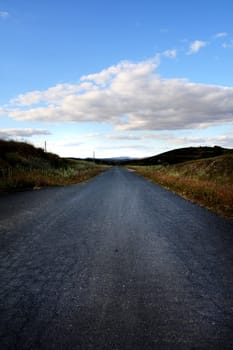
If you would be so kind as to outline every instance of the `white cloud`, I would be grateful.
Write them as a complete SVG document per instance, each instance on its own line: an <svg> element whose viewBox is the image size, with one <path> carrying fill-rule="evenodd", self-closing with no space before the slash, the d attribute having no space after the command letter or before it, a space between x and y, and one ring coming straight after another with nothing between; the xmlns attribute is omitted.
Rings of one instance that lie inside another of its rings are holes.
<svg viewBox="0 0 233 350"><path fill-rule="evenodd" d="M44 91L36 91L18 96L9 103L8 117L22 121L65 122L94 122L110 124L118 130L170 130L194 128L199 128L233 122L233 88L203 84L192 83L184 79L163 79L155 72L158 65L157 55L154 59L135 63L125 61L110 67L98 73L81 77L80 83L75 85L61 84Z"/></svg>
<svg viewBox="0 0 233 350"><path fill-rule="evenodd" d="M233 146L233 134L228 133L226 134L209 137L203 137L205 136L200 137L188 136L184 137L175 135L174 134L158 135L158 139L166 141L169 140L169 144L171 148L177 146L181 147L200 146L212 146L212 147L216 145L228 148L232 148Z"/></svg>
<svg viewBox="0 0 233 350"><path fill-rule="evenodd" d="M4 18L3 19L8 17L9 15L10 14L6 11L0 11L0 18Z"/></svg>
<svg viewBox="0 0 233 350"><path fill-rule="evenodd" d="M163 52L162 52L161 56L167 57L170 58L176 58L177 56L177 50L173 49L174 50L167 50Z"/></svg>
<svg viewBox="0 0 233 350"><path fill-rule="evenodd" d="M221 135L207 139L206 142L210 145L212 146L217 145L221 145L223 147L229 148L233 148L233 134L231 135ZM205 142L204 140L203 143Z"/></svg>
<svg viewBox="0 0 233 350"><path fill-rule="evenodd" d="M203 145L210 145L208 146L220 145L224 147L229 147L229 148L233 147L233 133L228 132L228 133L220 135L209 137L201 136L203 137L197 136L180 136L179 134L169 133L163 133L161 134L157 133L153 133L127 134L129 133L122 134L108 135L106 138L109 140L121 141L125 140L132 141L143 141L144 145L146 139L148 144L151 148L151 140L153 143L157 141L160 143L168 143L170 148L175 147L173 148L180 147Z"/></svg>
<svg viewBox="0 0 233 350"><path fill-rule="evenodd" d="M218 32L220 33L216 33L214 36L214 38L222 38L228 36L228 33L226 32Z"/></svg>
<svg viewBox="0 0 233 350"><path fill-rule="evenodd" d="M133 141L146 140L155 140L159 139L163 140L166 139L166 140L170 138L170 133L167 137L167 134L157 134L151 133L129 134L127 131L126 133L110 135L108 135L105 137L109 140L128 140Z"/></svg>
<svg viewBox="0 0 233 350"><path fill-rule="evenodd" d="M142 140L142 136L140 135L133 135L126 133L128 134L122 134L108 135L105 137L109 140L117 140L115 141L121 140L119 141L124 140L128 140L133 141L138 140Z"/></svg>
<svg viewBox="0 0 233 350"><path fill-rule="evenodd" d="M0 106L0 116L3 116L9 112L4 108L1 108Z"/></svg>
<svg viewBox="0 0 233 350"><path fill-rule="evenodd" d="M224 42L222 45L222 47L226 49L227 48L233 48L233 40L228 41L230 42Z"/></svg>
<svg viewBox="0 0 233 350"><path fill-rule="evenodd" d="M0 129L0 138L6 139L14 137L30 137L38 135L48 135L52 134L47 130L43 129L35 129L29 128L25 128L23 129Z"/></svg>
<svg viewBox="0 0 233 350"><path fill-rule="evenodd" d="M207 46L207 42L198 40L195 41L190 44L189 51L188 50L187 55L191 55L196 53L200 51L200 49L206 46Z"/></svg>
<svg viewBox="0 0 233 350"><path fill-rule="evenodd" d="M59 84L44 91L34 91L27 93L18 95L16 98L11 100L10 103L20 106L26 106L37 105L43 103L53 105L60 104L63 99L67 96L75 95L84 93L84 92L93 90L96 88L89 82L85 82L81 84Z"/></svg>
<svg viewBox="0 0 233 350"><path fill-rule="evenodd" d="M78 141L74 141L72 142L68 142L63 144L62 146L67 147L77 147L81 145L82 145L82 143Z"/></svg>
<svg viewBox="0 0 233 350"><path fill-rule="evenodd" d="M126 73L127 74L133 73L136 79L137 77L137 79L146 74L149 73L157 67L159 63L160 59L159 55L156 55L153 59L136 63L137 64L127 61L123 61L118 64L114 66L110 66L110 67L98 73L84 76L82 76L80 80L83 81L90 81L100 86L105 86L111 82L114 78L120 75L121 75L121 77L125 76L126 78Z"/></svg>

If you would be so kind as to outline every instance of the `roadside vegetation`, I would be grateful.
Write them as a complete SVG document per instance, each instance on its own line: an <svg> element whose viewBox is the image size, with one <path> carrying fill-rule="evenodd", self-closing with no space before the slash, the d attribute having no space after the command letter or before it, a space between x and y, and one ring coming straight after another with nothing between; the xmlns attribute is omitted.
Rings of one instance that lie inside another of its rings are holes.
<svg viewBox="0 0 233 350"><path fill-rule="evenodd" d="M197 160L171 165L133 166L132 168L145 177L175 192L183 197L208 208L226 217L233 218L233 153L211 158Z"/></svg>
<svg viewBox="0 0 233 350"><path fill-rule="evenodd" d="M42 149L23 142L10 141L0 140L0 192L8 192L27 189L37 189L41 187L52 186L57 186L73 184L88 180L106 169L106 166L99 165L82 160L69 159L61 158L54 154L46 152Z"/></svg>

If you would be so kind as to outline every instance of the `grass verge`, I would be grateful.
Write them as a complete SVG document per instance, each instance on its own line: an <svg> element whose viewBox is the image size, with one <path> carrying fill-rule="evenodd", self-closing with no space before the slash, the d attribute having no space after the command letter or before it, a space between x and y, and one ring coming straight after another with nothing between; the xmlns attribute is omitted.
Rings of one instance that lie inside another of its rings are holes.
<svg viewBox="0 0 233 350"><path fill-rule="evenodd" d="M74 160L61 158L54 154L45 152L44 150L25 143L12 141L6 141L0 140L0 192L10 192L28 189L36 189L49 186L61 186L79 183L87 180L97 175L106 169L107 167L90 162L79 160Z"/></svg>
<svg viewBox="0 0 233 350"><path fill-rule="evenodd" d="M80 167L80 165L77 160L77 164L72 164L64 170L64 168L58 169L46 169L48 170L40 169L13 169L9 168L4 171L5 175L0 177L0 192L11 192L23 190L28 189L38 189L42 187L53 186L62 186L66 185L75 184L85 181L97 175L107 168L99 165L95 165L91 166L88 162L85 166L82 163Z"/></svg>
<svg viewBox="0 0 233 350"><path fill-rule="evenodd" d="M233 219L233 156L230 155L217 157L167 166L134 166L132 168L145 177L157 183L187 199L218 213L223 216Z"/></svg>

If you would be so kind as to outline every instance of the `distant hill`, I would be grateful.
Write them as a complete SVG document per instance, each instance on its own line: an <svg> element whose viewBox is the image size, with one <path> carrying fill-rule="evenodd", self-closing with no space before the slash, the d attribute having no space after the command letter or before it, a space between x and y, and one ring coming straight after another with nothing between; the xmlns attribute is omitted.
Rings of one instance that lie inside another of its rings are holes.
<svg viewBox="0 0 233 350"><path fill-rule="evenodd" d="M153 156L139 159L127 157L98 158L94 160L91 158L82 159L89 162L95 162L96 164L117 165L122 166L120 165L124 165L169 165L181 163L192 160L196 160L206 158L214 157L227 154L233 154L233 149L229 149L223 148L219 146L209 147L205 146L199 147L190 147L177 149L165 152L158 155ZM79 158L67 158L69 159L78 160L82 160Z"/></svg>
<svg viewBox="0 0 233 350"><path fill-rule="evenodd" d="M214 157L226 154L233 154L233 149L228 149L217 146L212 147L190 147L172 150L158 155L146 158L131 161L126 163L132 165L158 165L175 164L193 160L195 160L207 158Z"/></svg>
<svg viewBox="0 0 233 350"><path fill-rule="evenodd" d="M117 157L103 158L104 162L105 160L108 161L127 161L132 160L132 158L123 156L119 157Z"/></svg>
<svg viewBox="0 0 233 350"><path fill-rule="evenodd" d="M103 165L124 165L132 161L137 160L136 158L126 157L127 156L123 156L121 157L101 158L94 158L96 159L90 158L84 158L84 159L72 157L67 158L67 159L76 160L83 160L89 162L98 164Z"/></svg>
<svg viewBox="0 0 233 350"><path fill-rule="evenodd" d="M129 162L136 160L135 158L127 157L121 156L123 157L115 157L107 158L95 159L96 163L112 165L123 165Z"/></svg>
<svg viewBox="0 0 233 350"><path fill-rule="evenodd" d="M57 155L52 153L46 152L41 148L37 148L30 144L23 142L12 141L0 140L0 168L18 168L20 167L26 169L47 169L51 167L54 168L65 168L69 165L67 160L61 158Z"/></svg>

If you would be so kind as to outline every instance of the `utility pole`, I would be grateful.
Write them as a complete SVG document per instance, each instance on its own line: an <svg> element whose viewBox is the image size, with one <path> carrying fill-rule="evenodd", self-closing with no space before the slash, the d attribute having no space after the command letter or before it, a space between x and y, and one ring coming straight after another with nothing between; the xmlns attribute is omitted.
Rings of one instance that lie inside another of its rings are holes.
<svg viewBox="0 0 233 350"><path fill-rule="evenodd" d="M95 151L93 151L93 161L95 164Z"/></svg>
<svg viewBox="0 0 233 350"><path fill-rule="evenodd" d="M44 151L47 152L47 144L45 139Z"/></svg>

